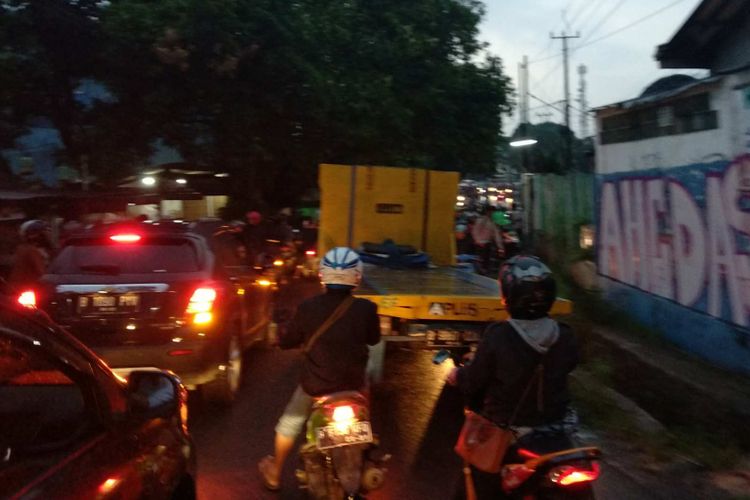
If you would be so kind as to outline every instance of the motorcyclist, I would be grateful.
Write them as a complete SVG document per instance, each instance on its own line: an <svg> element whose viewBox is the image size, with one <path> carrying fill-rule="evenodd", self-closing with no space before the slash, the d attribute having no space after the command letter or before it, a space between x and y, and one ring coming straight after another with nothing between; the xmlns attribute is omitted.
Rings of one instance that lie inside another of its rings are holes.
<svg viewBox="0 0 750 500"><path fill-rule="evenodd" d="M518 436L543 428L556 428L563 432L570 423L568 375L578 364L578 350L576 340L570 327L547 316L556 298L556 283L549 268L536 257L517 255L502 264L499 278L503 300L510 315L509 321L492 324L488 327L471 363L460 368L454 368L448 376L448 383L457 386L469 401L479 401L479 407L471 408L500 426L506 426L517 409L516 419L512 424ZM498 476L472 470L478 498L502 498ZM540 362L543 376L530 387L529 396L519 404Z"/></svg>
<svg viewBox="0 0 750 500"><path fill-rule="evenodd" d="M483 273L488 271L493 252L497 252L498 256L504 256L504 246L502 237L499 230L492 217L493 211L492 207L486 206L479 217L475 221L472 228L472 238L476 247Z"/></svg>
<svg viewBox="0 0 750 500"><path fill-rule="evenodd" d="M246 213L246 219L247 223L242 231L242 237L247 253L249 265L255 265L259 256L264 250L266 240L268 232L266 225L263 220L262 214L257 211L253 210Z"/></svg>
<svg viewBox="0 0 750 500"><path fill-rule="evenodd" d="M380 342L380 328L376 305L368 300L355 298L344 314L308 346L308 342L315 333L351 294L362 278L362 263L357 253L349 248L338 247L327 252L320 265L320 278L326 289L325 293L310 298L300 304L288 328L280 334L279 342L280 348L287 349L307 346L300 382L276 427L275 444L275 456L267 456L259 464L259 471L264 484L269 490L278 490L280 486L279 480L283 465L307 419L315 397L347 390L361 390L366 384L365 375L369 352L367 348Z"/></svg>
<svg viewBox="0 0 750 500"><path fill-rule="evenodd" d="M13 266L8 281L10 286L15 289L19 289L36 284L44 273L51 257L52 246L48 224L41 220L34 219L25 222L20 226L19 231L21 242L16 249Z"/></svg>

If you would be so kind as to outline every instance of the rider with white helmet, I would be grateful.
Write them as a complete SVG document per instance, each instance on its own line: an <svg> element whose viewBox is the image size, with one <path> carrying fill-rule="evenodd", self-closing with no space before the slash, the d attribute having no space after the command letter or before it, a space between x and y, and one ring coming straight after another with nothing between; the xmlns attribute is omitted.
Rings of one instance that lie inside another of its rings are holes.
<svg viewBox="0 0 750 500"><path fill-rule="evenodd" d="M354 251L345 247L337 247L326 253L321 263L319 272L322 283L329 289L352 289L360 284L362 277L362 262L358 254Z"/></svg>
<svg viewBox="0 0 750 500"><path fill-rule="evenodd" d="M376 345L380 340L380 329L376 306L373 302L352 296L352 291L361 283L363 271L362 261L355 250L344 247L336 247L326 253L320 264L320 278L326 289L325 293L310 298L300 304L287 330L280 335L279 344L284 349L303 347L304 354L303 367L300 383L276 426L275 447L275 456L268 456L259 463L259 470L264 484L268 489L275 490L280 488L279 478L283 465L306 421L315 397L341 391L362 389L366 382L365 375L369 352L368 346Z"/></svg>

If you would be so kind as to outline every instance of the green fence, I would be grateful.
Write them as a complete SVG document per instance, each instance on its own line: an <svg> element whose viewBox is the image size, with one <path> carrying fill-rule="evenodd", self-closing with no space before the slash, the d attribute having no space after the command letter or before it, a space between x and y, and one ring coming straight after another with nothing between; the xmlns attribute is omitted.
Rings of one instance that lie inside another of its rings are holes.
<svg viewBox="0 0 750 500"><path fill-rule="evenodd" d="M593 224L594 218L594 178L593 174L576 173L563 176L552 174L528 174L524 176L524 188L525 232L530 238L530 243L535 247L544 242L554 244L554 254L564 251L567 253L580 251L581 226Z"/></svg>

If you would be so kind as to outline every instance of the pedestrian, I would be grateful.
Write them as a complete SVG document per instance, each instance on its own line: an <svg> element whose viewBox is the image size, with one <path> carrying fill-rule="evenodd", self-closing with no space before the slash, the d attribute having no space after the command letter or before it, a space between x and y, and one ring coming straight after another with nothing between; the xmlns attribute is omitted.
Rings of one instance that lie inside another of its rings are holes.
<svg viewBox="0 0 750 500"><path fill-rule="evenodd" d="M575 422L569 406L568 375L576 367L579 358L576 340L570 327L547 316L556 298L556 283L549 268L536 257L518 255L503 263L499 277L503 302L511 317L508 321L492 324L487 329L473 359L469 364L452 370L447 377L447 382L458 387L467 400L472 411L488 419L501 428L510 426L516 436L532 436L538 431L566 433ZM487 473L473 468L472 475L478 499L502 498L500 475Z"/></svg>
<svg viewBox="0 0 750 500"><path fill-rule="evenodd" d="M502 237L492 217L493 208L489 206L483 208L481 215L475 221L472 230L472 237L476 246L476 250L479 257L481 272L486 273L489 269L494 253L501 257L504 255L504 247Z"/></svg>
<svg viewBox="0 0 750 500"><path fill-rule="evenodd" d="M49 226L44 221L35 219L24 222L19 229L21 241L16 249L13 264L8 282L14 290L20 290L35 285L45 272L52 255L52 245Z"/></svg>
<svg viewBox="0 0 750 500"><path fill-rule="evenodd" d="M265 457L259 464L259 472L266 488L273 491L280 489L280 477L285 462L310 413L315 398L341 391L354 390L363 391L366 385L366 370L369 354L368 346L376 345L380 340L380 329L376 306L372 301L352 297L352 290L359 285L362 277L362 263L357 253L349 248L338 247L327 252L321 264L320 275L326 291L301 303L287 329L281 332L278 343L282 349L289 349L303 347L305 352L300 383L278 422L275 437L275 455ZM339 318L331 323L330 318Z"/></svg>

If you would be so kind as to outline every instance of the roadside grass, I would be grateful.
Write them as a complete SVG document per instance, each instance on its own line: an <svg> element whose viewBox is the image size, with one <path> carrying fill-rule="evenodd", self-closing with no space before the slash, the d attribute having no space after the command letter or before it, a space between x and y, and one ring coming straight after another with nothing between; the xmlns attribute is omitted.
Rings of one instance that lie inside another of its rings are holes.
<svg viewBox="0 0 750 500"><path fill-rule="evenodd" d="M585 383L573 379L570 387L574 403L579 413L583 424L607 436L629 444L642 452L657 463L669 463L677 457L683 457L710 470L725 470L738 464L743 458L743 452L729 436L697 426L671 426L661 421L667 431L661 432L646 431L639 426L634 416L622 410L604 388L610 386L611 368L605 362L595 362L582 369L597 379L597 384Z"/></svg>
<svg viewBox="0 0 750 500"><path fill-rule="evenodd" d="M713 471L732 467L743 459L743 452L731 434L721 430L719 422L717 428L706 429L697 417L694 424L683 425L660 421L667 431L658 433L646 432L638 426L635 418L622 410L609 396L604 387L617 391L615 381L617 368L606 359L595 354L593 330L597 327L604 327L617 332L625 338L651 346L673 348L657 330L645 326L605 300L599 292L582 289L576 285L564 269L555 266L560 290L573 302L573 314L560 319L572 326L581 344L583 362L580 369L588 373L597 384L573 382L571 386L572 395L581 415L582 422L611 436L632 444L658 462L667 462L680 455ZM626 375L635 380L642 375L635 371Z"/></svg>

